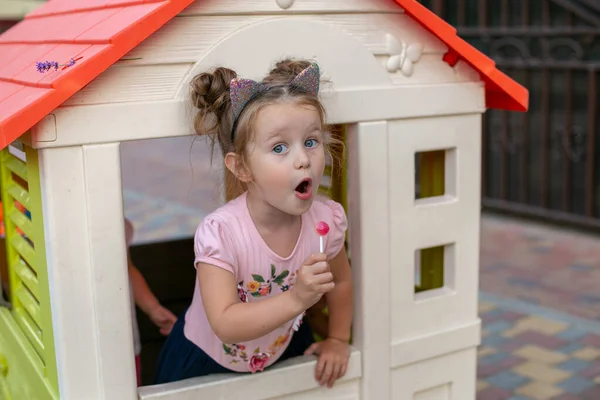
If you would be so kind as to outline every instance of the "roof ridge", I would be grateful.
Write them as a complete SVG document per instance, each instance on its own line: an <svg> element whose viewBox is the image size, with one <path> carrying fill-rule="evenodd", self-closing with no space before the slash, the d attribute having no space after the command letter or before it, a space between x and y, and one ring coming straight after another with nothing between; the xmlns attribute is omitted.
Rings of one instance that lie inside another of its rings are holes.
<svg viewBox="0 0 600 400"><path fill-rule="evenodd" d="M29 14L24 17L25 20L38 19L44 18L46 17L81 13L102 10L119 8L123 8L154 3L167 2L171 0L128 0L130 1L117 2L110 4L106 4L88 7L83 6L79 7L75 5L73 9L51 12L35 11Z"/></svg>

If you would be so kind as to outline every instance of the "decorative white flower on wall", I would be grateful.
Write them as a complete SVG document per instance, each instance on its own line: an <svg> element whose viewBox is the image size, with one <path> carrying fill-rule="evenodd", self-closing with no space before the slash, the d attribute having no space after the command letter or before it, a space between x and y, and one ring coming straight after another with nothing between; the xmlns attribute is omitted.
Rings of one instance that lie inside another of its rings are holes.
<svg viewBox="0 0 600 400"><path fill-rule="evenodd" d="M294 0L276 0L277 5L284 10L287 9L293 5Z"/></svg>
<svg viewBox="0 0 600 400"><path fill-rule="evenodd" d="M388 72L395 72L399 70L407 77L411 76L413 72L413 67L416 62L418 62L422 54L424 46L420 43L416 43L409 45L403 40L399 41L393 36L390 34L386 34L387 50L390 55L387 61L386 65Z"/></svg>

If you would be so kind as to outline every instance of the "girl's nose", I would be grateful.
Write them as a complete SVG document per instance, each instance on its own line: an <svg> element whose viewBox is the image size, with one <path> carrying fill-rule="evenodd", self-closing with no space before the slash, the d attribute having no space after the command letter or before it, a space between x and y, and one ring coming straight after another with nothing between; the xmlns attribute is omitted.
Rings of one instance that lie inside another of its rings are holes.
<svg viewBox="0 0 600 400"><path fill-rule="evenodd" d="M310 165L310 159L307 153L304 149L303 149L297 152L295 159L295 168L300 169L304 169L309 167Z"/></svg>

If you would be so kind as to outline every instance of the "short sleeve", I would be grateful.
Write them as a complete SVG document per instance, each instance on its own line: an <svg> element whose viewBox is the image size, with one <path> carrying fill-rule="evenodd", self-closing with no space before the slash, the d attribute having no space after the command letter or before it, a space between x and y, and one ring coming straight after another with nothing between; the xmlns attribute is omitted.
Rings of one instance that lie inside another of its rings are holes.
<svg viewBox="0 0 600 400"><path fill-rule="evenodd" d="M348 226L347 216L344 209L341 204L332 200L327 200L323 202L331 212L331 219L332 223L330 227L330 231L327 237L327 243L325 251L329 259L337 256L342 249L345 243L346 233Z"/></svg>
<svg viewBox="0 0 600 400"><path fill-rule="evenodd" d="M224 221L214 218L206 217L196 230L194 247L195 251L195 260L194 265L200 262L213 265L220 268L227 270L235 275L235 264L232 237Z"/></svg>
<svg viewBox="0 0 600 400"><path fill-rule="evenodd" d="M126 245L128 248L131 244L133 240L134 234L134 228L130 220L126 218L124 219L125 229L125 233Z"/></svg>

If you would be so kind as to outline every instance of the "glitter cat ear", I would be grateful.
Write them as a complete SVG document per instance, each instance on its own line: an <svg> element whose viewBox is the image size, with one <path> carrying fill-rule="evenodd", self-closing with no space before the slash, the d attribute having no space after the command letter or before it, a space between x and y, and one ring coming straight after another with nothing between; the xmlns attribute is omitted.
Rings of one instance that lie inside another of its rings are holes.
<svg viewBox="0 0 600 400"><path fill-rule="evenodd" d="M237 120L241 112L249 101L253 99L256 95L268 87L259 82L248 79L235 78L230 83L230 96L232 107L233 121ZM316 63L312 63L311 65L302 71L290 82L290 86L296 87L315 96L318 95L320 83L320 71L319 67Z"/></svg>
<svg viewBox="0 0 600 400"><path fill-rule="evenodd" d="M316 63L312 63L311 65L299 73L290 83L291 86L297 87L315 96L318 94L320 83L320 71L319 67Z"/></svg>
<svg viewBox="0 0 600 400"><path fill-rule="evenodd" d="M251 80L234 78L230 83L230 93L231 105L233 116L233 121L237 120L237 119L247 103L260 91L263 86L261 83Z"/></svg>

